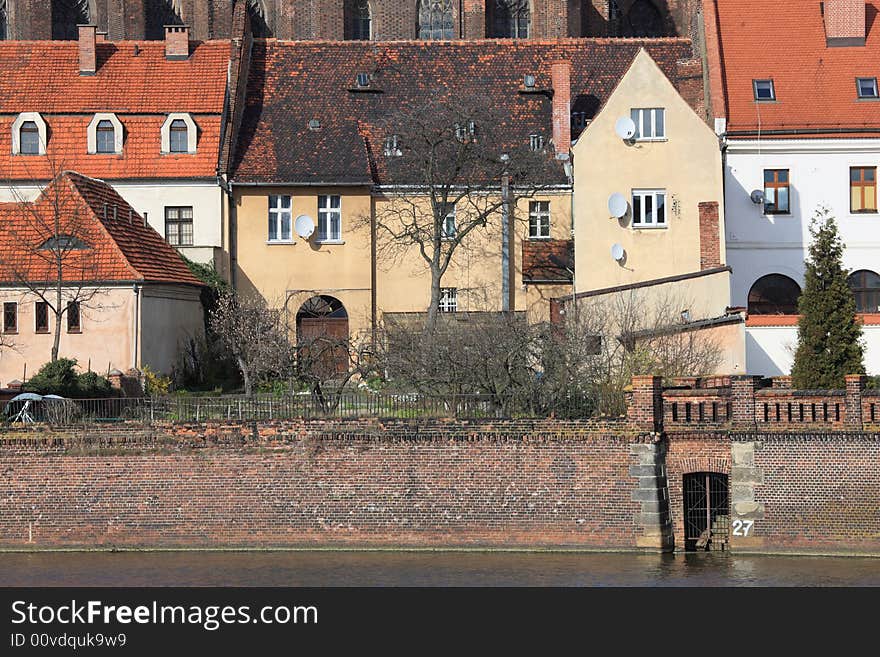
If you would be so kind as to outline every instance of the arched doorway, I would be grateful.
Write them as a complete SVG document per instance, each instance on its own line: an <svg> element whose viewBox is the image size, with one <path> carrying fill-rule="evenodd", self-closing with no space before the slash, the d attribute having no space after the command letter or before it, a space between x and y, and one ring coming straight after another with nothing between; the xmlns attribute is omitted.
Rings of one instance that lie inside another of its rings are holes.
<svg viewBox="0 0 880 657"><path fill-rule="evenodd" d="M753 315L798 315L798 300L801 293L801 288L793 279L781 274L769 274L758 279L752 286L748 295L748 314Z"/></svg>
<svg viewBox="0 0 880 657"><path fill-rule="evenodd" d="M314 375L324 379L335 373L342 374L348 371L349 364L347 343L349 338L349 321L347 312L342 302L334 297L326 295L318 295L310 298L301 305L296 315L297 343L301 364L310 370Z"/></svg>
<svg viewBox="0 0 880 657"><path fill-rule="evenodd" d="M684 526L685 551L719 551L728 549L730 523L728 475L710 472L686 473L683 478Z"/></svg>

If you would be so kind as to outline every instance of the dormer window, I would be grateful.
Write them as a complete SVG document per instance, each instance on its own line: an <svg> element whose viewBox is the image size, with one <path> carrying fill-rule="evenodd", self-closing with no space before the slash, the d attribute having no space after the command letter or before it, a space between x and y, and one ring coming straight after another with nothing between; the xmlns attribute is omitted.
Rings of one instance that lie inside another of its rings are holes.
<svg viewBox="0 0 880 657"><path fill-rule="evenodd" d="M113 124L108 120L103 120L98 122L96 130L96 153L115 153L115 132Z"/></svg>
<svg viewBox="0 0 880 657"><path fill-rule="evenodd" d="M385 138L384 153L387 157L399 156L403 154L399 146L398 139L398 135L392 135Z"/></svg>
<svg viewBox="0 0 880 657"><path fill-rule="evenodd" d="M161 127L161 153L166 154L196 153L197 143L197 126L189 113L170 113Z"/></svg>
<svg viewBox="0 0 880 657"><path fill-rule="evenodd" d="M533 151L541 151L544 147L544 136L537 134L531 134L529 138L530 140L530 149Z"/></svg>
<svg viewBox="0 0 880 657"><path fill-rule="evenodd" d="M12 154L17 155L45 155L46 137L47 132L46 125L41 116L35 112L22 112L14 121L12 127Z"/></svg>
<svg viewBox="0 0 880 657"><path fill-rule="evenodd" d="M767 79L763 80L753 80L754 94L755 101L774 101L776 100L773 80Z"/></svg>
<svg viewBox="0 0 880 657"><path fill-rule="evenodd" d="M123 130L121 123L114 113L98 113L92 119L88 127L87 136L87 149L89 154L122 154Z"/></svg>
<svg viewBox="0 0 880 657"><path fill-rule="evenodd" d="M857 78L857 83L858 97L864 99L878 99L878 89L877 78Z"/></svg>

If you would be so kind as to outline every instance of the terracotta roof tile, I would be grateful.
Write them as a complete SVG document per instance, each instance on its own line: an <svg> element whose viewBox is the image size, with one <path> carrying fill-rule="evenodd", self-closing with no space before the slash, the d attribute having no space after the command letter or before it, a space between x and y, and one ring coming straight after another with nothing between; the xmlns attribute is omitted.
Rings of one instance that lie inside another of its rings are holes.
<svg viewBox="0 0 880 657"><path fill-rule="evenodd" d="M718 20L729 131L754 130L825 129L824 133L809 136L842 136L837 131L874 131L880 135L880 102L858 100L856 88L856 77L880 77L880 19L877 0L867 3L867 37L865 46L829 47L826 42L825 26L819 1L763 0L718 0ZM755 102L752 81L756 79L773 79L777 102Z"/></svg>
<svg viewBox="0 0 880 657"><path fill-rule="evenodd" d="M572 240L524 240L522 244L522 266L524 282L551 282L570 283L572 279L572 273L574 269L574 244Z"/></svg>
<svg viewBox="0 0 880 657"><path fill-rule="evenodd" d="M65 281L134 281L202 286L201 281L194 277L177 252L124 201L107 183L72 172L64 172L32 203L0 203L0 220L4 228L0 236L0 283L18 284L23 277L30 281L53 281L52 258L40 258L38 248L54 234L55 208L60 208L64 224L60 230L71 233L90 248L69 251L64 258L63 269Z"/></svg>

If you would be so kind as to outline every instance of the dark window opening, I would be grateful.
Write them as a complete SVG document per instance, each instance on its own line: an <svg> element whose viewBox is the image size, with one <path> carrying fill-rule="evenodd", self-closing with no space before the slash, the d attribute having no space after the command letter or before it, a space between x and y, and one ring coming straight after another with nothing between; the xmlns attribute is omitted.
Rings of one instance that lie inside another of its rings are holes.
<svg viewBox="0 0 880 657"><path fill-rule="evenodd" d="M876 313L880 312L880 275L870 270L859 270L849 276L848 281L855 297L857 313Z"/></svg>
<svg viewBox="0 0 880 657"><path fill-rule="evenodd" d="M18 333L18 328L17 320L18 312L18 304L15 302L5 302L3 305L3 333Z"/></svg>
<svg viewBox="0 0 880 657"><path fill-rule="evenodd" d="M80 304L77 302L69 302L67 305L66 315L67 323L67 333L77 333L81 332L81 325Z"/></svg>
<svg viewBox="0 0 880 657"><path fill-rule="evenodd" d="M371 36L371 14L369 0L346 0L344 4L344 40L370 40Z"/></svg>
<svg viewBox="0 0 880 657"><path fill-rule="evenodd" d="M52 40L78 40L78 25L91 24L89 0L51 0Z"/></svg>
<svg viewBox="0 0 880 657"><path fill-rule="evenodd" d="M252 35L256 38L267 38L273 36L272 31L268 23L266 10L262 0L247 0L247 8Z"/></svg>
<svg viewBox="0 0 880 657"><path fill-rule="evenodd" d="M35 332L40 333L49 333L49 308L48 303L40 301L42 302L36 302L35 307Z"/></svg>
<svg viewBox="0 0 880 657"><path fill-rule="evenodd" d="M754 283L749 292L748 299L748 313L759 315L798 315L798 300L802 289L795 281L788 277L780 274L771 274L760 278Z"/></svg>
<svg viewBox="0 0 880 657"><path fill-rule="evenodd" d="M165 25L182 25L183 21L179 13L180 3L176 0L145 0L144 7L145 29L145 38L149 40L163 40L165 37Z"/></svg>
<svg viewBox="0 0 880 657"><path fill-rule="evenodd" d="M727 551L730 527L728 475L716 473L701 472L684 475L683 484L685 551Z"/></svg>
<svg viewBox="0 0 880 657"><path fill-rule="evenodd" d="M488 4L487 26L489 26L489 36L496 38L530 38L530 0L491 0Z"/></svg>
<svg viewBox="0 0 880 657"><path fill-rule="evenodd" d="M666 36L666 28L664 18L653 2L649 0L636 0L632 5L620 28L623 36L632 37L657 37Z"/></svg>

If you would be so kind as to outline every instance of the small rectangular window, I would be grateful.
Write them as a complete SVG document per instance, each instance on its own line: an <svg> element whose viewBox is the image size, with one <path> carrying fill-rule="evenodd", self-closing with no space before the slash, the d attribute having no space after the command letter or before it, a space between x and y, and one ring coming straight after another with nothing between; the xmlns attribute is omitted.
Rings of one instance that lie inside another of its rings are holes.
<svg viewBox="0 0 880 657"><path fill-rule="evenodd" d="M440 293L441 293L438 308L440 312L457 312L457 288L441 288Z"/></svg>
<svg viewBox="0 0 880 657"><path fill-rule="evenodd" d="M550 237L550 216L549 201L531 201L529 204L529 239L545 239Z"/></svg>
<svg viewBox="0 0 880 657"><path fill-rule="evenodd" d="M666 190L634 190L632 196L632 208L633 216L632 223L634 228L661 228L666 226Z"/></svg>
<svg viewBox="0 0 880 657"><path fill-rule="evenodd" d="M456 236L457 231L456 216L456 208L453 206L451 210L444 215L442 230L442 239L447 240L453 240Z"/></svg>
<svg viewBox="0 0 880 657"><path fill-rule="evenodd" d="M786 214L790 213L790 187L789 170L764 170L764 214Z"/></svg>
<svg viewBox="0 0 880 657"><path fill-rule="evenodd" d="M876 78L857 78L857 82L858 98L869 98L874 99L878 98L878 86Z"/></svg>
<svg viewBox="0 0 880 657"><path fill-rule="evenodd" d="M67 333L81 333L81 325L80 304L77 302L69 302L67 305L66 315L67 323Z"/></svg>
<svg viewBox="0 0 880 657"><path fill-rule="evenodd" d="M542 135L536 134L530 134L530 149L533 151L540 151L544 146L544 139Z"/></svg>
<svg viewBox="0 0 880 657"><path fill-rule="evenodd" d="M291 196L287 195L269 195L269 202L268 231L268 242L292 242L291 200Z"/></svg>
<svg viewBox="0 0 880 657"><path fill-rule="evenodd" d="M851 208L851 213L877 213L877 171L876 167L851 167L850 172Z"/></svg>
<svg viewBox="0 0 880 657"><path fill-rule="evenodd" d="M193 208L189 205L184 207L165 207L165 223L166 239L168 243L174 246L189 246L193 245Z"/></svg>
<svg viewBox="0 0 880 657"><path fill-rule="evenodd" d="M317 241L324 242L341 241L341 197L338 195L322 195L318 197L318 212Z"/></svg>
<svg viewBox="0 0 880 657"><path fill-rule="evenodd" d="M41 301L35 303L35 333L49 333L49 308L48 303Z"/></svg>
<svg viewBox="0 0 880 657"><path fill-rule="evenodd" d="M631 110L631 117L636 126L636 133L634 137L637 140L662 140L666 138L665 127L665 109L661 108L635 108Z"/></svg>
<svg viewBox="0 0 880 657"><path fill-rule="evenodd" d="M767 80L753 80L754 92L754 98L758 101L771 101L776 100L773 80L765 79Z"/></svg>
<svg viewBox="0 0 880 657"><path fill-rule="evenodd" d="M18 314L18 304L15 302L5 302L3 305L3 332L13 334L18 332L17 316Z"/></svg>

